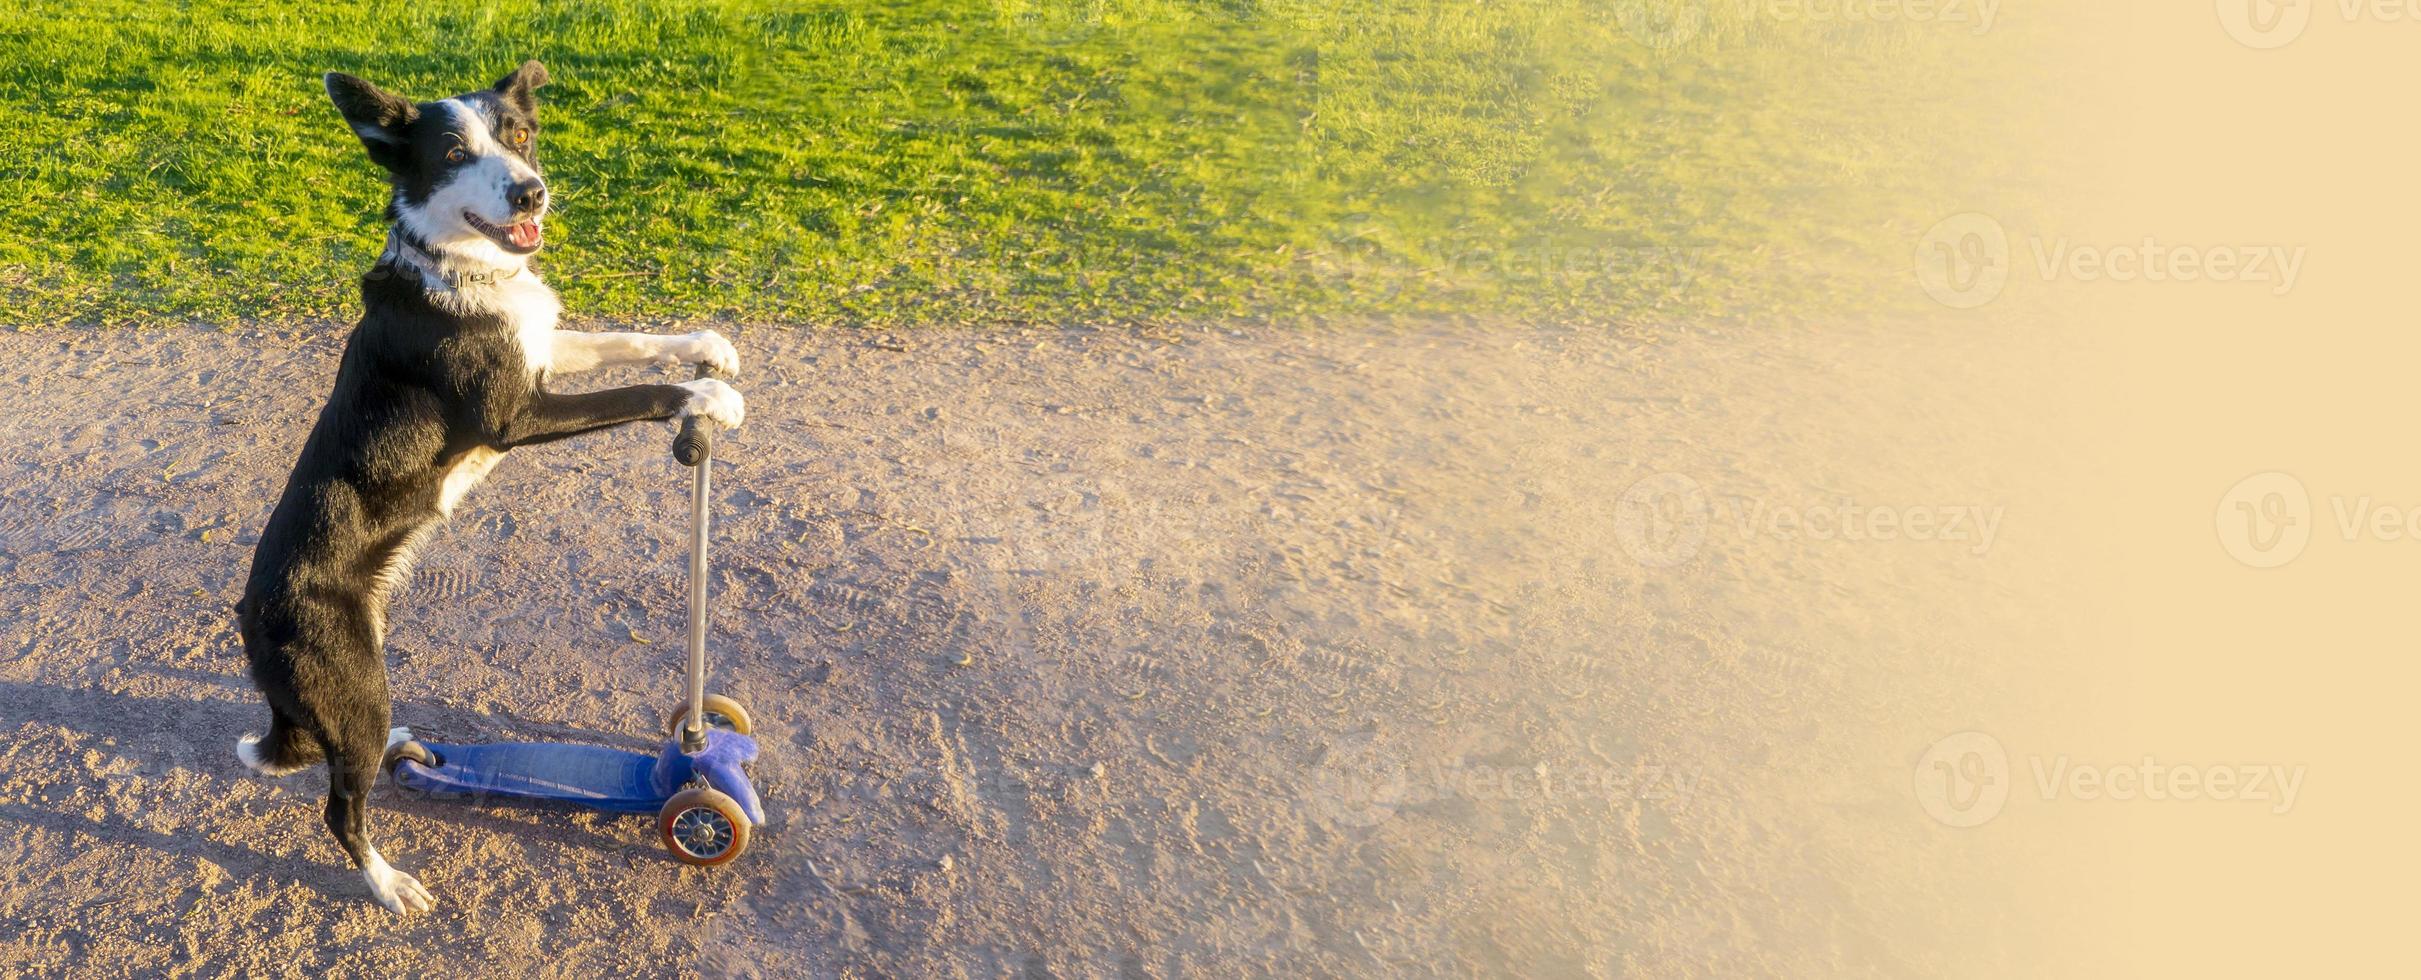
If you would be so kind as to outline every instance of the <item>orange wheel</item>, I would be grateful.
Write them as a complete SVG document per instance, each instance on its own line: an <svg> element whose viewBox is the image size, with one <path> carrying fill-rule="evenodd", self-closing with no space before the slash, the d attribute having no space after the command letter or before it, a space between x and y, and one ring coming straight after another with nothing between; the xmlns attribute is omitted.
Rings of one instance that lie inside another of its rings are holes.
<svg viewBox="0 0 2421 980"><path fill-rule="evenodd" d="M407 759L434 770L441 765L441 761L433 752L417 741L407 740L390 747L385 753L382 768L392 777L398 764Z"/></svg>
<svg viewBox="0 0 2421 980"><path fill-rule="evenodd" d="M693 787L682 791L666 802L659 814L659 832L666 847L680 862L710 868L739 857L748 844L751 826L737 802L727 795L713 789Z"/></svg>
<svg viewBox="0 0 2421 980"><path fill-rule="evenodd" d="M728 730L743 735L752 734L753 724L751 717L744 707L734 699L717 694L708 694L704 700L705 720L709 728ZM688 704L684 702L673 710L669 717L666 728L669 735L678 737L688 714Z"/></svg>

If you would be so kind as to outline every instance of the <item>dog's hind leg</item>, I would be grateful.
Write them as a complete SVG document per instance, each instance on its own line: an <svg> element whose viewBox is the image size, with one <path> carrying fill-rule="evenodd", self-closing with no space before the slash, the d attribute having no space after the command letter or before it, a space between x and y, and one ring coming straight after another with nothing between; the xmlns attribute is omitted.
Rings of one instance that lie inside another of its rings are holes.
<svg viewBox="0 0 2421 980"><path fill-rule="evenodd" d="M330 791L325 810L326 824L361 872L376 901L391 912L425 911L434 906L433 896L416 878L390 866L372 843L368 834L367 803L381 767L387 735L386 712L382 704L375 719L355 719L329 746Z"/></svg>
<svg viewBox="0 0 2421 980"><path fill-rule="evenodd" d="M267 737L246 734L238 740L235 751L239 760L254 773L274 777L289 775L322 761L323 753L317 740L299 726L291 722L285 714L274 709Z"/></svg>
<svg viewBox="0 0 2421 980"><path fill-rule="evenodd" d="M335 688L306 688L300 709L306 712L326 754L330 789L324 811L326 825L363 876L377 902L391 912L424 911L433 906L433 897L417 879L390 866L370 840L367 809L389 739L390 704L383 673L373 670L357 675L353 684ZM366 643L366 660L376 666L376 641Z"/></svg>

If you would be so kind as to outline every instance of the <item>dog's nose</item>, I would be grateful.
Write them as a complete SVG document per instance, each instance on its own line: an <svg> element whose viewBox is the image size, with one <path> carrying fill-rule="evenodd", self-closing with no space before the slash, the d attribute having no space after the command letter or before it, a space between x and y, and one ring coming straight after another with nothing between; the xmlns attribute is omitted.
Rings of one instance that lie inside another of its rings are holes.
<svg viewBox="0 0 2421 980"><path fill-rule="evenodd" d="M518 182L512 187L508 196L508 200L516 211L525 213L538 211L545 203L547 193L543 180L532 179Z"/></svg>

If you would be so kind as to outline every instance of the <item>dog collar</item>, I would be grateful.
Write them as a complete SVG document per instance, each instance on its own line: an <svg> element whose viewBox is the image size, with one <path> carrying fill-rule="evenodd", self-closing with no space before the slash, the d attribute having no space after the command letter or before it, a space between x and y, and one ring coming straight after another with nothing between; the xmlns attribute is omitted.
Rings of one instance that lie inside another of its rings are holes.
<svg viewBox="0 0 2421 980"><path fill-rule="evenodd" d="M425 285L433 291L439 288L458 291L463 285L497 283L516 277L526 270L526 266L473 272L457 272L446 269L442 261L400 228L391 228L387 247L376 266L386 266L399 263L408 266L422 278Z"/></svg>

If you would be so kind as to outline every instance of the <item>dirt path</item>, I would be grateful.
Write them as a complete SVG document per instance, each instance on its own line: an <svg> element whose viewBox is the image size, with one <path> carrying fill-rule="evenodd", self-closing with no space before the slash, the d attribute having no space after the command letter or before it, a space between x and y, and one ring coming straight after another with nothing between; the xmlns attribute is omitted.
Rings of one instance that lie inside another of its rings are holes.
<svg viewBox="0 0 2421 980"><path fill-rule="evenodd" d="M758 778L773 818L741 862L705 873L663 859L644 820L379 795L373 819L384 850L438 894L437 912L397 919L370 905L316 820L323 777L248 778L227 750L263 721L229 623L251 543L333 370L337 342L210 334L0 334L8 394L0 499L0 960L39 971L286 975L825 975L1826 974L2024 972L2092 909L2035 891L2023 845L1943 827L1912 798L1911 768L1934 739L1968 726L2072 626L2035 613L2062 589L2032 494L2063 423L2035 385L2047 348L1966 325L1959 331L1911 327L1681 332L1657 338L1502 325L867 334L740 329L751 425L728 441L720 483L718 686L750 703L767 733ZM672 700L678 671L683 483L658 426L513 455L436 539L395 615L389 660L399 719L431 739L576 738L638 748Z"/></svg>

